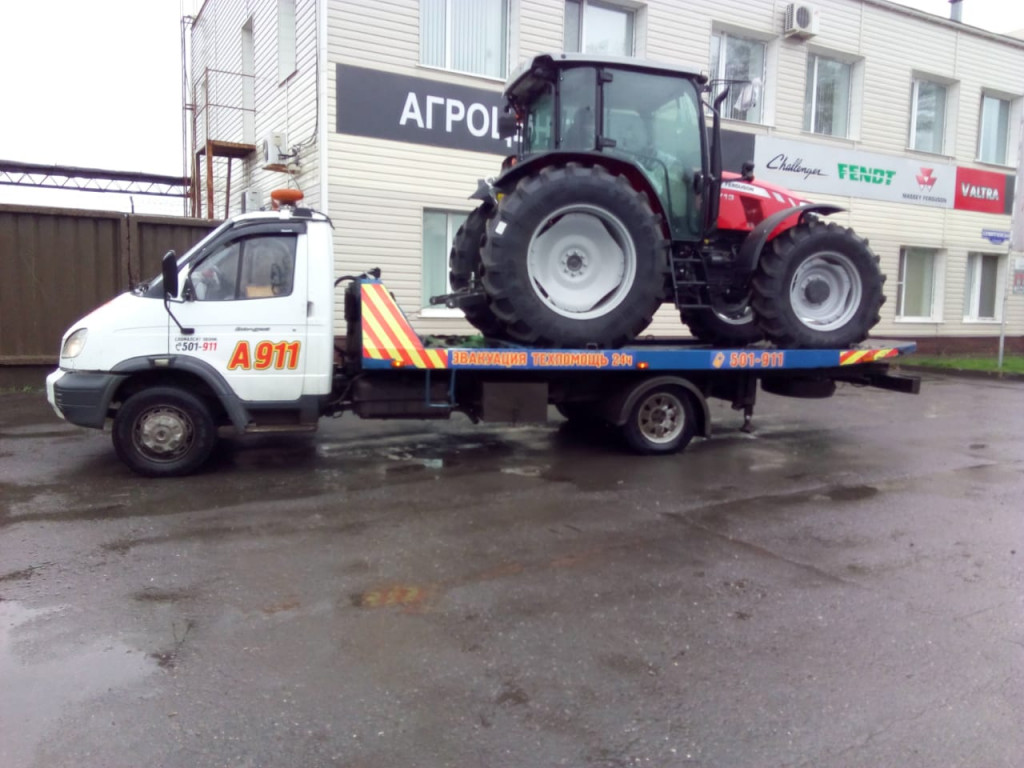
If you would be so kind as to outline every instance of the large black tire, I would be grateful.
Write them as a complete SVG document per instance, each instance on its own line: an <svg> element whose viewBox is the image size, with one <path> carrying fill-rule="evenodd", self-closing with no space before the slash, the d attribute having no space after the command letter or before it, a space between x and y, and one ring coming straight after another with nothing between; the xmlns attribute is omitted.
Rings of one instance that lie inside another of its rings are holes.
<svg viewBox="0 0 1024 768"><path fill-rule="evenodd" d="M486 241L482 250L483 282L495 315L504 322L510 339L537 346L614 348L629 342L648 326L663 298L665 251L659 218L650 208L646 198L622 176L615 176L601 166L587 167L572 162L566 166L546 167L536 175L525 177L501 199L496 215L488 221Z"/></svg>
<svg viewBox="0 0 1024 768"><path fill-rule="evenodd" d="M167 477L187 475L200 467L209 456L217 441L216 427L209 408L202 400L189 392L175 387L153 387L134 394L123 403L114 419L112 437L116 453L134 472L151 477Z"/></svg>
<svg viewBox="0 0 1024 768"><path fill-rule="evenodd" d="M880 309L885 300L883 289L885 278L880 271L878 256L873 253L866 240L845 227L813 218L779 235L762 254L752 284L752 305L765 336L780 347L813 348L844 348L863 341L880 318Z"/></svg>
<svg viewBox="0 0 1024 768"><path fill-rule="evenodd" d="M714 308L681 310L680 315L682 322L688 326L692 335L702 342L723 347L744 347L762 340L764 335L748 302L743 302L734 306Z"/></svg>
<svg viewBox="0 0 1024 768"><path fill-rule="evenodd" d="M449 277L452 290L461 290L469 287L474 280L479 280L482 272L481 249L485 236L487 220L494 214L495 207L489 200L477 207L467 218L454 237L449 260ZM499 338L504 337L504 323L497 318L491 309L489 301L464 306L463 310L467 320L472 324L486 337Z"/></svg>
<svg viewBox="0 0 1024 768"><path fill-rule="evenodd" d="M695 413L691 395L680 386L668 384L654 387L638 398L631 408L628 418L622 429L622 434L629 447L640 454L667 454L680 451L691 441L696 431Z"/></svg>

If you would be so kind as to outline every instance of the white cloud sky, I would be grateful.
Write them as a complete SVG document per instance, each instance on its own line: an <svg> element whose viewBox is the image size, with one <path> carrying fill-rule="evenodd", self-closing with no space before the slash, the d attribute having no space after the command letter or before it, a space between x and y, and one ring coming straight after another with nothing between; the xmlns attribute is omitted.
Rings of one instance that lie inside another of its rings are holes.
<svg viewBox="0 0 1024 768"><path fill-rule="evenodd" d="M0 100L5 118L0 122L0 159L54 165L66 165L173 175L183 173L180 37L180 17L195 12L201 0L27 0L23 2L3 2L5 35L0 48ZM74 194L0 185L0 202L128 209L128 197L89 193ZM1024 28L1024 3L1020 0L963 0L963 23L1005 33ZM947 0L901 0L905 4L948 19L949 7ZM163 202L136 196L139 209L167 209ZM165 212L180 213L180 202Z"/></svg>

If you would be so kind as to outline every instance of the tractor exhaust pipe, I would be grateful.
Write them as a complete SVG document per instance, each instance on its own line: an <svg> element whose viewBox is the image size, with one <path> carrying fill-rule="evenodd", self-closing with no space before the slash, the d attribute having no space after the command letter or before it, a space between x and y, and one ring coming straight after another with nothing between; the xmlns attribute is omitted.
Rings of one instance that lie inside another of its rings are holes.
<svg viewBox="0 0 1024 768"><path fill-rule="evenodd" d="M711 154L710 161L710 176L708 188L709 196L705 226L705 232L708 236L716 230L720 207L720 197L722 181L721 121L720 110L721 105L728 95L730 88L726 87L713 102L712 109L713 114Z"/></svg>

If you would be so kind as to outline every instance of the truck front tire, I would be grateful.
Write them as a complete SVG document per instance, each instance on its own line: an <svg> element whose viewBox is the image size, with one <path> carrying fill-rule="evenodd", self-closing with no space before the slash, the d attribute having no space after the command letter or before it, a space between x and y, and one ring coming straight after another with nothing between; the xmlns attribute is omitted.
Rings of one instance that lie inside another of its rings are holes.
<svg viewBox="0 0 1024 768"><path fill-rule="evenodd" d="M209 456L217 441L216 425L206 403L188 391L177 387L161 386L142 390L129 397L121 406L114 419L112 437L115 450L120 459L135 472L150 477L167 477L187 475L199 468Z"/></svg>

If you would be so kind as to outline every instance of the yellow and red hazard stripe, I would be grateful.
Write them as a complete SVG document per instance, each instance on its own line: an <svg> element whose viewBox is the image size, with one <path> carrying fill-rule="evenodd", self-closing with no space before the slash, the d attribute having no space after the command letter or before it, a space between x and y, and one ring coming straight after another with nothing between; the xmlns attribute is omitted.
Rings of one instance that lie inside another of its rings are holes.
<svg viewBox="0 0 1024 768"><path fill-rule="evenodd" d="M899 350L895 348L881 348L879 349L855 350L848 350L840 353L840 365L849 365L872 362L883 359L898 356Z"/></svg>
<svg viewBox="0 0 1024 768"><path fill-rule="evenodd" d="M427 349L407 321L387 289L380 283L364 283L362 287L362 310L363 354L365 358L391 361L395 364L425 369L448 368L447 350Z"/></svg>

